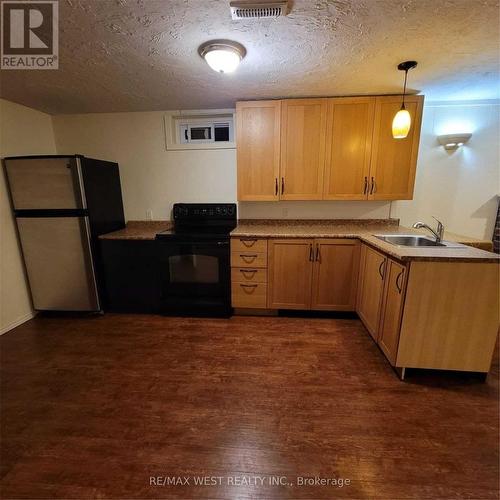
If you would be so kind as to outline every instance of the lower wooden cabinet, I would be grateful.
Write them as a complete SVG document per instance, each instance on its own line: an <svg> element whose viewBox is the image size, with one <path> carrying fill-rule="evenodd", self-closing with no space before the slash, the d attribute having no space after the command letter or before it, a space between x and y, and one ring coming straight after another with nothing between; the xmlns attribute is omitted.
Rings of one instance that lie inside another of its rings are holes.
<svg viewBox="0 0 500 500"><path fill-rule="evenodd" d="M351 311L355 309L359 253L359 244L357 240L351 239L283 239L269 241L269 261L268 307L272 309L300 309Z"/></svg>
<svg viewBox="0 0 500 500"><path fill-rule="evenodd" d="M366 245L362 245L357 306L357 312L370 334L380 347L391 363L395 365L397 356L401 321L406 283L407 267L401 264Z"/></svg>
<svg viewBox="0 0 500 500"><path fill-rule="evenodd" d="M384 277L388 260L386 256L366 245L362 245L361 251L360 268L357 303L356 311L360 317L371 336L377 341L378 337L378 328L380 316L380 309L384 288Z"/></svg>
<svg viewBox="0 0 500 500"><path fill-rule="evenodd" d="M355 311L359 261L359 241L352 239L315 239L311 309L318 310L345 311Z"/></svg>
<svg viewBox="0 0 500 500"><path fill-rule="evenodd" d="M232 307L243 309L267 309L267 286L268 276L267 272L268 250L268 244L267 239L247 238L238 238L236 237L231 239L231 287Z"/></svg>
<svg viewBox="0 0 500 500"><path fill-rule="evenodd" d="M404 299L406 282L406 267L389 258L387 265L385 275L385 284L380 314L380 320L378 332L378 344L393 366L396 364Z"/></svg>
<svg viewBox="0 0 500 500"><path fill-rule="evenodd" d="M268 245L269 251L269 264L268 307L274 309L310 309L311 301L312 266L314 255L313 240L307 239L284 239L282 240L270 240Z"/></svg>

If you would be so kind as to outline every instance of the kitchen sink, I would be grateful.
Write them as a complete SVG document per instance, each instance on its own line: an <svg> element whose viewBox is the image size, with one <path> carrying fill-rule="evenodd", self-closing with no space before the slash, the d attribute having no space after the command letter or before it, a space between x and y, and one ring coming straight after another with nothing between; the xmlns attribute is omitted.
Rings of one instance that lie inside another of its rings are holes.
<svg viewBox="0 0 500 500"><path fill-rule="evenodd" d="M395 245L411 247L445 247L456 246L443 241L439 243L429 237L416 235L374 235L379 239Z"/></svg>

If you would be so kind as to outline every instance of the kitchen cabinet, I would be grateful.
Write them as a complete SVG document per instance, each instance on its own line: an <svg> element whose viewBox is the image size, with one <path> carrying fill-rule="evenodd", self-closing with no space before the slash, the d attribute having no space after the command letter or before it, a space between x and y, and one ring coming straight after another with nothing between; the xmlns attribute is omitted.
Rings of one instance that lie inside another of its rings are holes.
<svg viewBox="0 0 500 500"><path fill-rule="evenodd" d="M323 192L323 200L367 200L369 186L371 151L375 105L375 97L358 97L356 98L336 98L328 99L328 110L326 144L326 159Z"/></svg>
<svg viewBox="0 0 500 500"><path fill-rule="evenodd" d="M375 341L377 341L381 302L384 289L384 277L388 258L386 256L366 245L362 245L361 252L358 292L356 311L362 320L365 326Z"/></svg>
<svg viewBox="0 0 500 500"><path fill-rule="evenodd" d="M326 239L293 239L269 240L269 279L268 284L269 294L268 307L272 309L286 309L346 311L354 311L355 303L359 257L359 245L356 239Z"/></svg>
<svg viewBox="0 0 500 500"><path fill-rule="evenodd" d="M406 278L406 267L389 258L385 274L385 283L381 309L378 333L378 344L392 365L395 365L397 356L399 340L400 328L405 290Z"/></svg>
<svg viewBox="0 0 500 500"><path fill-rule="evenodd" d="M281 129L280 200L322 200L325 154L326 126L327 110L327 99L290 99L282 101L281 108L282 112Z"/></svg>
<svg viewBox="0 0 500 500"><path fill-rule="evenodd" d="M311 304L312 263L314 254L313 245L314 239L280 239L268 241L269 259L268 274L269 278L268 289L269 294L268 301L268 307L274 309L309 309Z"/></svg>
<svg viewBox="0 0 500 500"><path fill-rule="evenodd" d="M371 160L368 196L369 200L387 200L412 199L415 179L423 105L423 96L405 96L405 107L409 111L412 121L408 136L403 139L393 139L392 134L392 121L396 113L401 107L401 96L385 96L376 98Z"/></svg>
<svg viewBox="0 0 500 500"><path fill-rule="evenodd" d="M152 240L100 240L104 275L105 301L105 310L116 312L130 312L151 313L158 312L160 308L161 285L159 277L159 259L156 241Z"/></svg>
<svg viewBox="0 0 500 500"><path fill-rule="evenodd" d="M268 101L238 102L236 108L237 171L238 201L275 201L279 200L280 165L281 101L276 100Z"/></svg>
<svg viewBox="0 0 500 500"><path fill-rule="evenodd" d="M286 100L242 102L237 103L237 144L238 200L243 201L317 200L383 200L412 199L415 179L424 96L406 96L405 105L413 120L408 138L395 140L392 136L392 119L401 106L401 96L366 96L346 98L284 99Z"/></svg>
<svg viewBox="0 0 500 500"><path fill-rule="evenodd" d="M358 275L360 245L357 239L315 239L311 309L316 310L347 311L355 311L355 306Z"/></svg>
<svg viewBox="0 0 500 500"><path fill-rule="evenodd" d="M235 237L231 239L231 285L232 307L236 308L255 309L265 309L267 306L267 282L268 244L267 239L247 238L241 238Z"/></svg>

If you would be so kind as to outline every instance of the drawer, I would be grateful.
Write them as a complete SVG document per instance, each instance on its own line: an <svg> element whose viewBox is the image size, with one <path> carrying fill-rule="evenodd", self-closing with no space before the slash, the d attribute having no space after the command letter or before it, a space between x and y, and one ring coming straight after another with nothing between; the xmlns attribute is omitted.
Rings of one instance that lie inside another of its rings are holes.
<svg viewBox="0 0 500 500"><path fill-rule="evenodd" d="M267 239L247 238L231 238L231 251L239 252L242 251L247 251L260 252L267 253Z"/></svg>
<svg viewBox="0 0 500 500"><path fill-rule="evenodd" d="M232 306L236 308L267 308L267 283L250 283L232 282Z"/></svg>
<svg viewBox="0 0 500 500"><path fill-rule="evenodd" d="M244 251L231 251L231 267L239 267L262 268L267 268L267 253L262 252Z"/></svg>
<svg viewBox="0 0 500 500"><path fill-rule="evenodd" d="M234 282L265 283L267 282L267 269L257 268L231 268L231 281Z"/></svg>

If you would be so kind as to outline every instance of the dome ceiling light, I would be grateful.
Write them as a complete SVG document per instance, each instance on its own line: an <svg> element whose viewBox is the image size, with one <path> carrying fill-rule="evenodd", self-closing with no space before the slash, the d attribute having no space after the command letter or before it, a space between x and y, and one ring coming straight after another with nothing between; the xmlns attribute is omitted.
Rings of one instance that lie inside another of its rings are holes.
<svg viewBox="0 0 500 500"><path fill-rule="evenodd" d="M199 54L214 71L221 73L231 73L236 70L240 62L246 56L246 50L244 46L236 42L228 40L213 40L203 43L198 49Z"/></svg>
<svg viewBox="0 0 500 500"><path fill-rule="evenodd" d="M404 101L406 92L407 76L409 70L414 68L418 65L416 61L406 61L398 64L398 70L405 71L404 87L402 104L401 108L394 117L392 124L392 134L394 139L403 139L407 137L411 126L411 118L410 113L406 110Z"/></svg>

